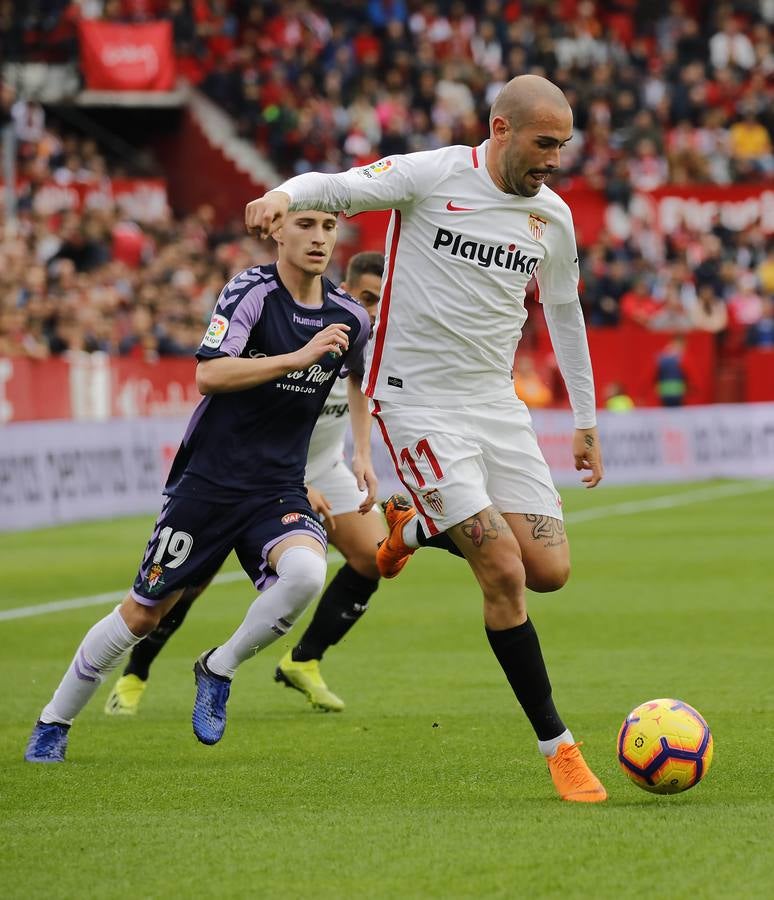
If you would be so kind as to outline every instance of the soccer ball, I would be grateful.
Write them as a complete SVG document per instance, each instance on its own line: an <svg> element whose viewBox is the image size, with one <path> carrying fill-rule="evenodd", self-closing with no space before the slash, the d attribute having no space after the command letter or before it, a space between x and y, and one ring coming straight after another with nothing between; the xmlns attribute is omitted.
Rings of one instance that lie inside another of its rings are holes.
<svg viewBox="0 0 774 900"><path fill-rule="evenodd" d="M662 794L678 793L693 787L703 778L710 766L713 754L713 739L706 721L693 707L676 699L657 699L639 705L626 717L618 734L617 744L619 765L632 782L646 791Z"/></svg>

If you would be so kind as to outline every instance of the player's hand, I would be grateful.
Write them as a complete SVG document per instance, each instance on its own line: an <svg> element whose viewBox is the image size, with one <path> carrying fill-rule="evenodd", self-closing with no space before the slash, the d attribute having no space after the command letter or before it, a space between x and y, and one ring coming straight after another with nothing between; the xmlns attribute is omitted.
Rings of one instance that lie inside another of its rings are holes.
<svg viewBox="0 0 774 900"><path fill-rule="evenodd" d="M334 531L336 527L335 521L331 504L322 492L310 485L306 485L306 488L309 502L312 509L318 516L322 516L325 527L328 532Z"/></svg>
<svg viewBox="0 0 774 900"><path fill-rule="evenodd" d="M345 324L332 324L318 332L314 336L304 347L292 354L294 369L302 370L324 357L326 353L330 353L332 357L337 358L347 351L349 344L348 334L350 327Z"/></svg>
<svg viewBox="0 0 774 900"><path fill-rule="evenodd" d="M358 512L363 515L367 514L372 508L376 500L378 487L378 480L372 465L370 457L366 458L355 453L352 460L352 471L356 478L359 490L368 492L366 496L358 507Z"/></svg>
<svg viewBox="0 0 774 900"><path fill-rule="evenodd" d="M261 198L252 201L247 204L245 210L245 222L248 232L262 239L268 238L270 234L282 225L289 208L290 200L289 195L281 191L270 191Z"/></svg>
<svg viewBox="0 0 774 900"><path fill-rule="evenodd" d="M597 427L586 429L576 429L573 438L572 448L576 470L581 471L585 470L591 473L581 479L587 488L593 488L602 480L604 472L600 442Z"/></svg>

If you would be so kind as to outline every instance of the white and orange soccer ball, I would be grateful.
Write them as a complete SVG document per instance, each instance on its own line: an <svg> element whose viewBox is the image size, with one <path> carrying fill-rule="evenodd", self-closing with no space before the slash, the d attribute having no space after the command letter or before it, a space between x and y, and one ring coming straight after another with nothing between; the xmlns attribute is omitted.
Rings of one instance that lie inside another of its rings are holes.
<svg viewBox="0 0 774 900"><path fill-rule="evenodd" d="M713 738L705 719L690 705L676 699L656 699L639 705L626 716L618 735L617 745L619 765L632 782L646 791L662 794L678 793L693 787L703 778L710 766L713 755Z"/></svg>

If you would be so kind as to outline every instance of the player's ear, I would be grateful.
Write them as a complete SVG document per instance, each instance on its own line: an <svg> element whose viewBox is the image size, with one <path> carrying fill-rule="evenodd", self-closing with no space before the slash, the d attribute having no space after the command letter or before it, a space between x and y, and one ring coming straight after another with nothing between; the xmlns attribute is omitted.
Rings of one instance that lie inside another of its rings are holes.
<svg viewBox="0 0 774 900"><path fill-rule="evenodd" d="M278 228L271 232L271 237L278 245L282 245L282 226L278 227Z"/></svg>
<svg viewBox="0 0 774 900"><path fill-rule="evenodd" d="M503 141L507 140L508 134L511 128L510 122L505 117L500 115L493 116L491 123L491 134L499 141Z"/></svg>

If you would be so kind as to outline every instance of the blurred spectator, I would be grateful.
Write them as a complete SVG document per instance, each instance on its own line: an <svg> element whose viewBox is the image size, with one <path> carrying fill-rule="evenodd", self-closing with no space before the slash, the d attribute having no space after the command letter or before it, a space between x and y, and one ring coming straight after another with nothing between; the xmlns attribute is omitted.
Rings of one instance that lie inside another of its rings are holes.
<svg viewBox="0 0 774 900"><path fill-rule="evenodd" d="M667 289L664 297L658 309L648 318L647 327L655 331L666 331L682 333L692 329L692 319L684 307L677 289L671 284Z"/></svg>
<svg viewBox="0 0 774 900"><path fill-rule="evenodd" d="M623 296L629 290L630 282L627 265L623 259L615 259L606 265L601 252L592 253L592 259L596 256L598 260L596 277L586 278L586 287L583 294L584 302L592 302L589 314L589 324L596 326L613 326L618 324L620 317L620 303Z"/></svg>
<svg viewBox="0 0 774 900"><path fill-rule="evenodd" d="M761 314L757 321L750 325L747 331L747 342L748 346L761 349L774 349L774 298L768 297L763 300L762 305Z"/></svg>
<svg viewBox="0 0 774 900"><path fill-rule="evenodd" d="M759 175L770 175L774 170L774 156L772 156L772 142L768 131L758 120L754 107L749 104L743 104L741 119L732 125L729 132L729 141L733 167L737 177L743 180L749 180Z"/></svg>
<svg viewBox="0 0 774 900"><path fill-rule="evenodd" d="M683 361L685 349L685 342L683 338L678 337L670 341L659 354L656 361L656 390L662 406L671 407L683 405L687 391L687 381Z"/></svg>
<svg viewBox="0 0 774 900"><path fill-rule="evenodd" d="M515 362L514 384L517 396L530 408L543 408L551 405L553 398L551 390L540 377L537 371L532 356L517 352Z"/></svg>
<svg viewBox="0 0 774 900"><path fill-rule="evenodd" d="M669 173L667 161L658 152L655 143L649 139L642 139L637 142L634 155L629 164L629 175L632 186L637 189L648 191L662 186L667 182Z"/></svg>
<svg viewBox="0 0 774 900"><path fill-rule="evenodd" d="M622 384L618 382L612 382L606 386L604 393L605 409L612 412L623 413L630 411L634 408L634 403L632 399L625 390Z"/></svg>
<svg viewBox="0 0 774 900"><path fill-rule="evenodd" d="M722 16L722 28L709 39L710 61L715 69L720 69L731 65L736 66L744 70L750 70L755 64L756 58L752 43L747 35L742 31L740 23L729 7Z"/></svg>
<svg viewBox="0 0 774 900"><path fill-rule="evenodd" d="M774 245L770 245L767 250L765 258L763 258L757 268L756 273L761 285L763 291L768 295L774 295Z"/></svg>
<svg viewBox="0 0 774 900"><path fill-rule="evenodd" d="M728 324L728 311L725 303L715 293L711 284L704 284L699 289L697 299L691 310L691 324L695 329L716 334L725 330Z"/></svg>
<svg viewBox="0 0 774 900"><path fill-rule="evenodd" d="M649 328L655 315L659 312L661 305L657 299L652 296L644 278L638 278L627 292L621 298L620 306L621 316L621 321Z"/></svg>
<svg viewBox="0 0 774 900"><path fill-rule="evenodd" d="M744 328L756 324L763 312L763 297L756 287L755 277L748 273L733 284L733 289L727 301L730 318L733 325Z"/></svg>

